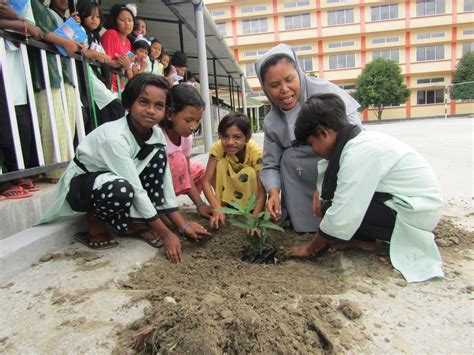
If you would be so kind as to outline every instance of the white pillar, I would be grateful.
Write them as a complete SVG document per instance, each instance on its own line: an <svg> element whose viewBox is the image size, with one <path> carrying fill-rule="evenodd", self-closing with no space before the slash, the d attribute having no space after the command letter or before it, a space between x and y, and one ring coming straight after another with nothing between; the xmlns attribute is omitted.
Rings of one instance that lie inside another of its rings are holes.
<svg viewBox="0 0 474 355"><path fill-rule="evenodd" d="M247 115L247 105L246 103L245 78L243 74L240 74L241 81L242 95L242 109L244 114Z"/></svg>
<svg viewBox="0 0 474 355"><path fill-rule="evenodd" d="M204 144L205 152L209 151L212 144L211 114L210 107L211 103L209 99L210 97L207 62L207 57L203 11L203 2L200 0L191 0L194 6L194 10L196 23L196 35L198 50L199 71L201 95L205 103L205 109L203 115L203 124Z"/></svg>

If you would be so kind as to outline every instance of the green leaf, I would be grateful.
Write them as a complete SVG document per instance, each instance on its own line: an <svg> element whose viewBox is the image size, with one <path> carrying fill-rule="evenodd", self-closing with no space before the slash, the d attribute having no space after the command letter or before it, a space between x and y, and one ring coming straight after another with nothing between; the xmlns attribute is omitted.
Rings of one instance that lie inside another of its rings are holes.
<svg viewBox="0 0 474 355"><path fill-rule="evenodd" d="M267 211L265 211L264 214L263 220L265 221L269 221L271 216L269 212Z"/></svg>
<svg viewBox="0 0 474 355"><path fill-rule="evenodd" d="M226 214L244 215L244 213L238 210L230 208L224 207L222 207L218 209L218 210Z"/></svg>
<svg viewBox="0 0 474 355"><path fill-rule="evenodd" d="M283 232L285 232L285 230L281 227L271 222L265 221L259 225L261 226L259 227L267 228Z"/></svg>
<svg viewBox="0 0 474 355"><path fill-rule="evenodd" d="M245 208L238 202L234 200L232 200L227 203L236 209L243 213L245 213Z"/></svg>
<svg viewBox="0 0 474 355"><path fill-rule="evenodd" d="M239 228L245 229L249 229L251 227L242 221L238 219L234 218L230 218L229 220L228 218L229 223L230 223L235 226Z"/></svg>
<svg viewBox="0 0 474 355"><path fill-rule="evenodd" d="M252 211L255 206L256 200L256 196L255 194L251 194L248 199L246 207L246 211L250 212L251 211Z"/></svg>

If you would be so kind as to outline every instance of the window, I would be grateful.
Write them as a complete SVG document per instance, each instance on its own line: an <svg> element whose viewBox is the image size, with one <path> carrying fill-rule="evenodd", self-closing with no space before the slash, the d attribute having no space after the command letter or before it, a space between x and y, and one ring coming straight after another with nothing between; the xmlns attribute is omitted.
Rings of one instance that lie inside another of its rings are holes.
<svg viewBox="0 0 474 355"><path fill-rule="evenodd" d="M269 50L257 50L253 51L248 51L244 52L244 56L247 57L260 56L266 53Z"/></svg>
<svg viewBox="0 0 474 355"><path fill-rule="evenodd" d="M226 23L224 22L222 23L216 23L216 25L220 33L224 36L228 35L227 34L226 30L227 26L226 28Z"/></svg>
<svg viewBox="0 0 474 355"><path fill-rule="evenodd" d="M260 18L262 19L258 19L244 20L242 21L243 33L246 34L252 34L257 33L268 32L268 22L266 18Z"/></svg>
<svg viewBox="0 0 474 355"><path fill-rule="evenodd" d="M470 11L474 11L474 0L464 0L464 11L466 12Z"/></svg>
<svg viewBox="0 0 474 355"><path fill-rule="evenodd" d="M399 42L400 38L401 37L396 36L394 37L374 38L372 41L372 44L382 44Z"/></svg>
<svg viewBox="0 0 474 355"><path fill-rule="evenodd" d="M428 33L418 34L416 37L417 40L429 39L440 38L444 38L445 36L445 32L438 32L434 33Z"/></svg>
<svg viewBox="0 0 474 355"><path fill-rule="evenodd" d="M440 60L444 59L444 45L435 45L431 46L427 46L417 47L417 61L421 61Z"/></svg>
<svg viewBox="0 0 474 355"><path fill-rule="evenodd" d="M463 43L462 53L463 57L466 53L470 52L473 52L474 50L474 42L465 42L466 43Z"/></svg>
<svg viewBox="0 0 474 355"><path fill-rule="evenodd" d="M444 82L444 78L442 77L437 77L433 78L429 78L417 79L417 84L428 84Z"/></svg>
<svg viewBox="0 0 474 355"><path fill-rule="evenodd" d="M417 91L417 103L418 105L429 104L444 103L444 89L439 89L435 90L421 90Z"/></svg>
<svg viewBox="0 0 474 355"><path fill-rule="evenodd" d="M328 48L338 48L351 47L355 46L355 41L346 41L344 42L336 42L330 43L328 44Z"/></svg>
<svg viewBox="0 0 474 355"><path fill-rule="evenodd" d="M267 9L266 5L253 5L255 6L250 6L241 8L241 13L250 13L266 11Z"/></svg>
<svg viewBox="0 0 474 355"><path fill-rule="evenodd" d="M218 17L223 16L225 15L225 11L223 10L216 10L214 11L210 11L210 16L213 17Z"/></svg>
<svg viewBox="0 0 474 355"><path fill-rule="evenodd" d="M265 96L267 95L263 92L256 92L258 93L251 92L253 93L249 93L248 96L253 97L260 97Z"/></svg>
<svg viewBox="0 0 474 355"><path fill-rule="evenodd" d="M285 30L293 30L298 29L307 28L311 27L310 14L300 14L298 15L284 16L285 24Z"/></svg>
<svg viewBox="0 0 474 355"><path fill-rule="evenodd" d="M310 2L308 1L293 1L295 2L290 2L284 3L284 8L295 8L300 7L309 6Z"/></svg>
<svg viewBox="0 0 474 355"><path fill-rule="evenodd" d="M398 4L387 4L389 5L373 6L371 8L371 20L374 21L378 21L398 18Z"/></svg>
<svg viewBox="0 0 474 355"><path fill-rule="evenodd" d="M312 57L301 57L303 58L298 58L298 62L300 66L304 72L309 72L313 71L313 64Z"/></svg>
<svg viewBox="0 0 474 355"><path fill-rule="evenodd" d="M399 49L389 49L387 50L373 51L372 56L372 58L373 60L380 57L385 59L394 61L397 63L399 63Z"/></svg>
<svg viewBox="0 0 474 355"><path fill-rule="evenodd" d="M328 25L334 25L347 24L354 23L354 10L352 9L340 9L342 10L338 10L328 11Z"/></svg>
<svg viewBox="0 0 474 355"><path fill-rule="evenodd" d="M256 76L256 73L254 63L246 63L245 65L245 69L246 75L247 77L251 77Z"/></svg>
<svg viewBox="0 0 474 355"><path fill-rule="evenodd" d="M463 33L464 36L473 35L474 35L474 29L469 29L471 30L464 30Z"/></svg>
<svg viewBox="0 0 474 355"><path fill-rule="evenodd" d="M345 54L330 55L329 58L329 68L331 69L335 69L348 68L355 67L355 53L343 53Z"/></svg>
<svg viewBox="0 0 474 355"><path fill-rule="evenodd" d="M341 3L351 1L349 0L327 0L328 5L330 3Z"/></svg>
<svg viewBox="0 0 474 355"><path fill-rule="evenodd" d="M445 0L417 0L416 3L416 15L419 16L428 16L445 13Z"/></svg>
<svg viewBox="0 0 474 355"><path fill-rule="evenodd" d="M309 45L304 45L306 46L301 46L293 47L293 49L295 52L304 51L309 51L313 50L313 46Z"/></svg>
<svg viewBox="0 0 474 355"><path fill-rule="evenodd" d="M356 86L355 84L350 84L348 85L340 85L339 87L344 90L355 90Z"/></svg>

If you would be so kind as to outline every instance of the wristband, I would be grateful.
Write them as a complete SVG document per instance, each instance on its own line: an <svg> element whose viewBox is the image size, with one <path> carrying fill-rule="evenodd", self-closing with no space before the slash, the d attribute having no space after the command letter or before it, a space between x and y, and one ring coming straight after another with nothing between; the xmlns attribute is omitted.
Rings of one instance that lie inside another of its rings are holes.
<svg viewBox="0 0 474 355"><path fill-rule="evenodd" d="M197 209L198 208L202 206L206 206L207 205L206 202L205 202L201 200L200 202L196 204Z"/></svg>
<svg viewBox="0 0 474 355"><path fill-rule="evenodd" d="M183 225L182 229L179 230L180 235L181 233L182 238L186 237L185 236L186 229L191 225L189 224L191 223L187 222Z"/></svg>

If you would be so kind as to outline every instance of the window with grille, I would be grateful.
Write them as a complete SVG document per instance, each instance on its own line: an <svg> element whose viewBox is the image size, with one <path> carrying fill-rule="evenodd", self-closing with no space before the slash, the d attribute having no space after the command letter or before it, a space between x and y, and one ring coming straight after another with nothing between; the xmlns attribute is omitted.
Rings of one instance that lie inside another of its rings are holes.
<svg viewBox="0 0 474 355"><path fill-rule="evenodd" d="M421 90L417 91L417 104L420 105L427 104L431 104L444 103L444 89L437 89L435 90Z"/></svg>
<svg viewBox="0 0 474 355"><path fill-rule="evenodd" d="M388 5L372 6L371 9L371 20L373 21L377 21L393 19L397 19L398 17L398 4L386 4Z"/></svg>
<svg viewBox="0 0 474 355"><path fill-rule="evenodd" d="M345 54L330 55L329 58L329 68L332 69L338 69L355 67L355 53L343 53Z"/></svg>
<svg viewBox="0 0 474 355"><path fill-rule="evenodd" d="M399 49L390 49L386 50L374 51L372 54L372 59L380 58L380 57L385 59L394 61L397 63L399 63Z"/></svg>
<svg viewBox="0 0 474 355"><path fill-rule="evenodd" d="M425 46L417 47L417 61L425 61L440 60L444 59L444 45L435 45L431 46Z"/></svg>
<svg viewBox="0 0 474 355"><path fill-rule="evenodd" d="M246 63L245 65L245 69L246 75L247 77L251 77L256 76L256 73L254 63Z"/></svg>
<svg viewBox="0 0 474 355"><path fill-rule="evenodd" d="M301 57L303 58L298 58L298 62L300 66L304 72L309 72L313 71L313 64L312 57Z"/></svg>
<svg viewBox="0 0 474 355"><path fill-rule="evenodd" d="M311 26L310 14L300 14L296 15L284 16L285 30L292 30L306 28L310 28Z"/></svg>
<svg viewBox="0 0 474 355"><path fill-rule="evenodd" d="M463 43L462 52L463 57L465 54L469 52L473 52L474 50L474 42L467 42Z"/></svg>
<svg viewBox="0 0 474 355"><path fill-rule="evenodd" d="M220 17L225 15L225 11L223 10L216 10L214 11L210 11L210 16L213 17Z"/></svg>
<svg viewBox="0 0 474 355"><path fill-rule="evenodd" d="M267 6L265 5L255 5L253 6L249 6L241 8L241 13L249 13L262 12L267 10Z"/></svg>
<svg viewBox="0 0 474 355"><path fill-rule="evenodd" d="M440 14L444 14L445 12L445 0L417 0L416 3L416 15L419 16L428 16Z"/></svg>
<svg viewBox="0 0 474 355"><path fill-rule="evenodd" d="M284 3L284 8L294 8L308 6L310 5L310 2L308 1L293 1L295 2L290 2Z"/></svg>
<svg viewBox="0 0 474 355"><path fill-rule="evenodd" d="M355 46L355 41L345 41L343 42L336 42L330 43L328 44L328 48L335 49L333 48L338 48L351 47Z"/></svg>
<svg viewBox="0 0 474 355"><path fill-rule="evenodd" d="M464 12L473 11L474 11L474 0L464 0L464 9L463 7Z"/></svg>
<svg viewBox="0 0 474 355"><path fill-rule="evenodd" d="M418 34L416 37L417 40L422 40L440 38L444 38L446 34L444 33L446 32L436 32L434 33L428 33Z"/></svg>
<svg viewBox="0 0 474 355"><path fill-rule="evenodd" d="M221 23L216 23L216 25L220 33L224 36L228 35L227 34L227 27L225 22Z"/></svg>
<svg viewBox="0 0 474 355"><path fill-rule="evenodd" d="M444 78L442 77L437 77L433 78L427 78L417 79L417 84L428 84L444 82Z"/></svg>
<svg viewBox="0 0 474 355"><path fill-rule="evenodd" d="M268 32L268 22L267 18L262 18L258 19L242 20L242 27L243 31L241 31L245 34L252 34Z"/></svg>
<svg viewBox="0 0 474 355"><path fill-rule="evenodd" d="M354 23L354 11L351 7L351 9L344 9L328 11L328 25L332 25L349 24Z"/></svg>

